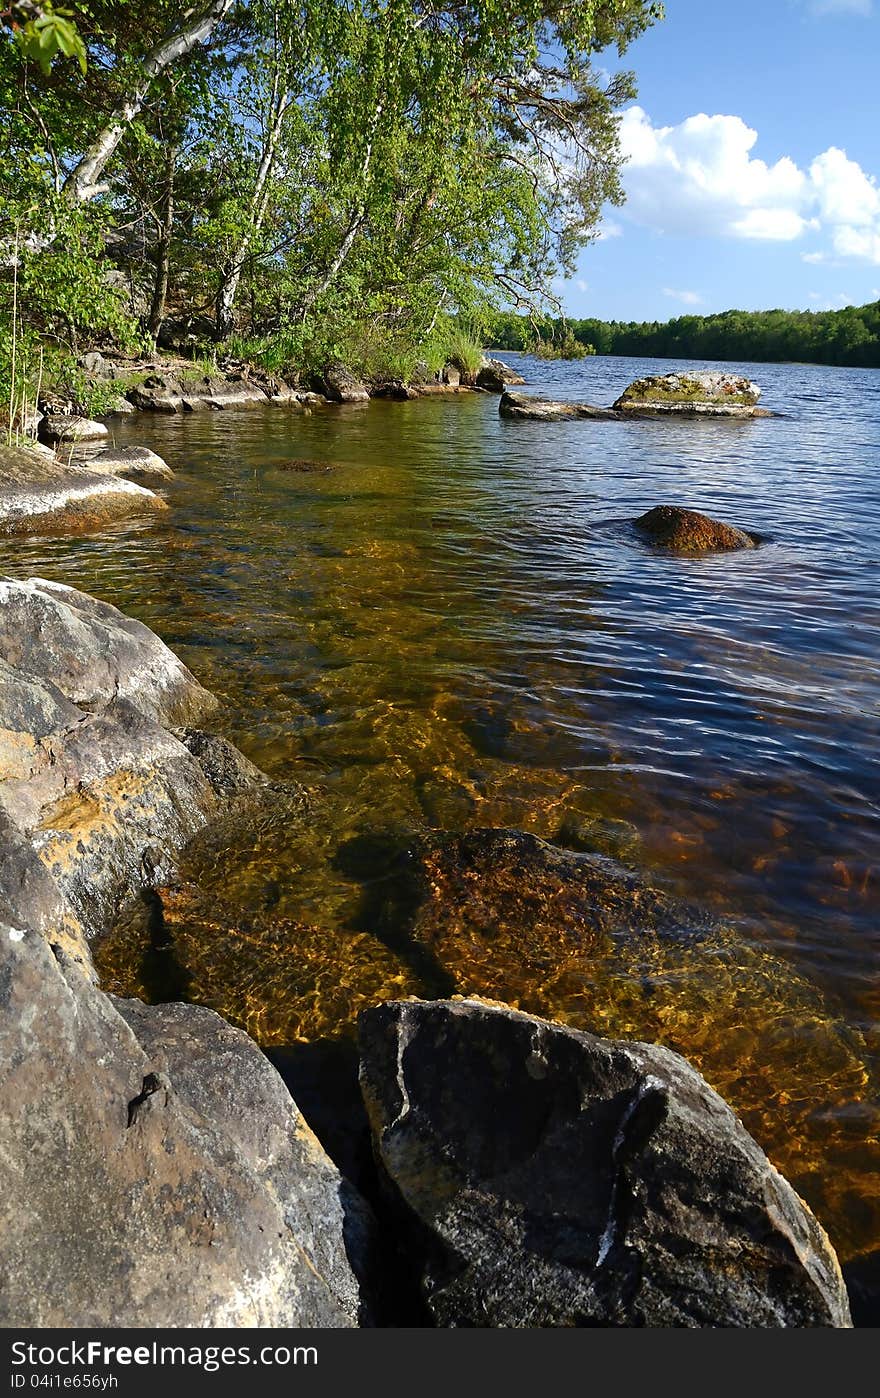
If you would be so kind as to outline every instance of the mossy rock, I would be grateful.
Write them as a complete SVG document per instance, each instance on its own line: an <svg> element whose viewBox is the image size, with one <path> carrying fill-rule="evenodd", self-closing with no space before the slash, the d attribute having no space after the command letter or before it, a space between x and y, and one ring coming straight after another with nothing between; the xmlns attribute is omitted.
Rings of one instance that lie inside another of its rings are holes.
<svg viewBox="0 0 880 1398"><path fill-rule="evenodd" d="M673 374L643 377L630 384L614 405L616 411L642 413L651 412L719 416L755 416L761 390L755 383L745 377L719 371L702 371L689 374Z"/></svg>

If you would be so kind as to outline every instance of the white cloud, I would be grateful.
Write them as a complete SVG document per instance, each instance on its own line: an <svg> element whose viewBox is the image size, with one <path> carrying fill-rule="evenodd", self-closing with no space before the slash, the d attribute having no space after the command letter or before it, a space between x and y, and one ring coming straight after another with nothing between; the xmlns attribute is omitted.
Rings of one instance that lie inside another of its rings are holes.
<svg viewBox="0 0 880 1398"><path fill-rule="evenodd" d="M808 264L819 264L828 261L827 254L821 252L801 253L802 261Z"/></svg>
<svg viewBox="0 0 880 1398"><path fill-rule="evenodd" d="M689 290L678 290L670 288L663 288L663 294L668 297L673 299L678 300L687 305L698 305L703 303L703 298L699 293Z"/></svg>
<svg viewBox="0 0 880 1398"><path fill-rule="evenodd" d="M880 266L880 221L878 225L871 229L858 228L843 226L836 229L833 235L833 248L839 255L867 261Z"/></svg>
<svg viewBox="0 0 880 1398"><path fill-rule="evenodd" d="M588 283L584 280L579 278L575 281L575 285L578 290L585 293L589 290Z"/></svg>
<svg viewBox="0 0 880 1398"><path fill-rule="evenodd" d="M857 163L849 159L844 151L836 147L831 147L813 161L810 167L810 180L816 194L820 218L825 222L852 225L870 225L880 219L880 189L873 178L865 174Z"/></svg>
<svg viewBox="0 0 880 1398"><path fill-rule="evenodd" d="M817 292L812 292L809 296L810 301L814 303L816 310L837 310L847 306L851 306L855 304L853 297L846 293L841 293L834 297L828 298Z"/></svg>
<svg viewBox="0 0 880 1398"><path fill-rule="evenodd" d="M808 231L824 231L836 255L880 264L880 185L841 149L833 145L816 157L805 172L787 155L770 164L752 154L759 134L736 115L694 115L675 126L655 127L644 109L634 105L623 113L620 130L622 147L627 160L623 173L629 217L659 232L703 236L725 236L759 241L794 242ZM804 253L805 261L827 260L827 252Z"/></svg>
<svg viewBox="0 0 880 1398"><path fill-rule="evenodd" d="M601 229L597 237L597 241L603 241L619 237L623 235L623 228L621 224L613 220L605 219L602 224Z"/></svg>

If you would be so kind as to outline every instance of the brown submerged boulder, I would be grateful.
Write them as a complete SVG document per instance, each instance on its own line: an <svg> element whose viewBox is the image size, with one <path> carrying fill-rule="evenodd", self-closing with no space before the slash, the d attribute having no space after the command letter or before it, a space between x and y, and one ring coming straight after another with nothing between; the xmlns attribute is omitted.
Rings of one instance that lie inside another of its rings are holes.
<svg viewBox="0 0 880 1398"><path fill-rule="evenodd" d="M760 1327L850 1326L848 1299L835 1254L821 1226L725 1104L685 1059L665 1048L580 1033L500 1006L470 1001L389 1002L360 1016L361 1083L376 1153L398 1220L401 1247L414 1267L428 1311L439 1326L541 1327L564 1326Z"/></svg>
<svg viewBox="0 0 880 1398"><path fill-rule="evenodd" d="M760 541L759 536L711 518L699 512L675 506L664 505L653 508L634 521L635 528L648 540L663 547L684 552L724 551L755 548Z"/></svg>

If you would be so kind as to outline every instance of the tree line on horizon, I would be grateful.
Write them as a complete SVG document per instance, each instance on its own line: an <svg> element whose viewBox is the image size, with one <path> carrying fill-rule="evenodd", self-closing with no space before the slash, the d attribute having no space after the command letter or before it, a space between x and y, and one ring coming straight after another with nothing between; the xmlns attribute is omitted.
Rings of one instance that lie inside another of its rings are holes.
<svg viewBox="0 0 880 1398"><path fill-rule="evenodd" d="M555 317L539 319L511 312L498 313L491 324L491 342L499 350L523 350L565 357L578 357L580 353L622 356L731 361L820 363L856 367L880 367L880 300L862 306L814 312L777 309L753 312L731 310L706 316L686 315L663 322L627 322Z"/></svg>

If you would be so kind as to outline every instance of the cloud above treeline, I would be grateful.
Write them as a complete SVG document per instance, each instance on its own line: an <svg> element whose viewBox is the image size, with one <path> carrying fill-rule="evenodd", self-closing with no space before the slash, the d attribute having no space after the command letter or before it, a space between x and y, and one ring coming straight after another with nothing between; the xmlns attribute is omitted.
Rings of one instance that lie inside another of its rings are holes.
<svg viewBox="0 0 880 1398"><path fill-rule="evenodd" d="M771 165L752 155L759 134L737 115L693 115L676 126L656 127L642 107L634 106L623 112L620 137L627 160L623 175L627 196L626 213L638 222L662 232L792 243L810 233L824 235L826 250L809 254L813 262L834 256L880 264L880 185L841 149L833 145L816 157L805 171L786 155Z"/></svg>

